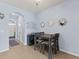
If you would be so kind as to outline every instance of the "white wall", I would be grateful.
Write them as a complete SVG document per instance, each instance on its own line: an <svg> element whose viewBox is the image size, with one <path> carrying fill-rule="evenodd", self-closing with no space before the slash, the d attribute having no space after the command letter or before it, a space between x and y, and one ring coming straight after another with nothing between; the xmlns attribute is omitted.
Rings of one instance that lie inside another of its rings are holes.
<svg viewBox="0 0 79 59"><path fill-rule="evenodd" d="M79 56L79 25L78 27L79 23L79 0L65 0L65 2L57 6L50 8L49 9L42 12L38 14L38 25L39 31L44 31L48 33L52 33L59 32L60 34L60 41L59 39L60 43L60 49L62 49L62 50L70 52L75 54ZM53 26L49 27L51 26L47 26L43 28L40 27L41 20L42 21L46 22L49 21L53 22ZM58 20L61 18L66 18L67 20L67 24L64 26L60 26L58 22Z"/></svg>
<svg viewBox="0 0 79 59"><path fill-rule="evenodd" d="M13 6L11 6L7 4L1 3L0 1L0 12L4 13L5 14L5 18L2 20L0 20L0 52L4 51L5 50L9 49L9 34L8 21L10 18L11 17L9 17L11 13L16 12L18 12L22 14L23 16L24 14L24 19L25 29L23 30L25 30L24 34L25 32L24 40L24 44L27 44L26 39L27 41L27 37L28 31L34 31L34 27L32 30L32 28L28 28L27 30L27 22L31 21L31 22L35 23L33 21L36 19L34 18L35 16L31 13L27 11L24 11Z"/></svg>

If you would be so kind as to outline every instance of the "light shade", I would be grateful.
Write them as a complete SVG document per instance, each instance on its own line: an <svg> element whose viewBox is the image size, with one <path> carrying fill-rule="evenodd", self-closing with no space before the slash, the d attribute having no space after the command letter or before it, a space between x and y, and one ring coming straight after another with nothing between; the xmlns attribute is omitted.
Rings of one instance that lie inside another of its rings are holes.
<svg viewBox="0 0 79 59"><path fill-rule="evenodd" d="M38 6L41 1L42 0L35 0L36 7L37 6Z"/></svg>

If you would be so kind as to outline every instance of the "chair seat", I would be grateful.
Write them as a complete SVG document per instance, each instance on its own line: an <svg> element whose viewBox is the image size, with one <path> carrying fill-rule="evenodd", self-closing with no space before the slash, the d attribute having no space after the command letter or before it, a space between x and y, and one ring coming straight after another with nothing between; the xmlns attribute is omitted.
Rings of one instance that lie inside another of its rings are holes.
<svg viewBox="0 0 79 59"><path fill-rule="evenodd" d="M38 42L42 42L44 40L35 40Z"/></svg>
<svg viewBox="0 0 79 59"><path fill-rule="evenodd" d="M50 45L49 44L49 42L47 41L45 41L40 44ZM52 41L51 45L55 44L53 43Z"/></svg>
<svg viewBox="0 0 79 59"><path fill-rule="evenodd" d="M43 42L40 44L48 44L48 42Z"/></svg>

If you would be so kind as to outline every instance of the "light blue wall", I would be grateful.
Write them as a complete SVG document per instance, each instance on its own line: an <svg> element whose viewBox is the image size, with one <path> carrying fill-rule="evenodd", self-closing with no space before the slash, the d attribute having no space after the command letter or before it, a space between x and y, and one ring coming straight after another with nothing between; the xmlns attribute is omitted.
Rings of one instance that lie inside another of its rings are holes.
<svg viewBox="0 0 79 59"><path fill-rule="evenodd" d="M10 17L9 16L10 14L14 12L18 12L21 13L22 15L24 15L24 24L25 24L25 38L24 38L25 43L24 44L26 44L27 41L26 40L27 39L27 35L29 32L32 32L36 30L35 28L33 28L33 25L32 28L29 27L29 28L27 28L28 26L27 24L28 22L32 22L32 24L34 24L35 18L34 14L31 13L31 12L28 11L25 11L18 8L17 8L13 6L10 6L11 5L5 4L0 2L0 12L4 13L5 14L5 18L3 20L0 20L0 52L6 50L6 49L9 49L9 35L8 34L9 32L8 32L9 29L8 29L8 21ZM35 27L35 26L34 27Z"/></svg>
<svg viewBox="0 0 79 59"><path fill-rule="evenodd" d="M24 21L25 27L25 39L27 39L27 34L33 32L40 31L44 31L48 33L52 33L59 32L60 34L60 48L66 51L68 51L74 53L79 54L79 35L78 37L79 33L79 25L78 27L79 23L79 0L66 0L65 2L57 6L50 8L49 9L42 12L35 16L35 15L28 11L24 11L20 9L16 8L12 6L1 3L0 4L0 12L3 12L5 15L5 20L4 18L2 22L1 20L0 27L0 51L2 51L9 48L9 44L8 31L8 24L7 22L9 18L9 14L13 12L19 12L23 14L24 16L25 23ZM45 28L41 28L40 25L41 21L48 22L46 21L50 21L54 23L52 26L53 27L47 26ZM61 18L66 18L67 20L67 24L64 26L63 27L59 25L58 20ZM26 42L28 41L25 41L25 44L27 44ZM28 24L29 22L29 26Z"/></svg>
<svg viewBox="0 0 79 59"><path fill-rule="evenodd" d="M0 52L2 52L4 50L8 50L9 44L8 36L8 32L7 28L8 30L7 18L7 13L4 9L0 8L0 12L5 13L6 16L5 17L2 21L0 18Z"/></svg>
<svg viewBox="0 0 79 59"><path fill-rule="evenodd" d="M79 23L79 0L65 0L65 2L57 6L50 8L49 9L42 12L38 14L38 25L39 31L44 31L48 33L54 33L59 32L60 34L60 40L59 38L60 45L60 49L70 52L74 53L79 55L79 25L78 27ZM46 22L50 21L54 23L53 24L52 27L48 26L46 26L43 28L40 27L41 20L42 21L43 21L47 24ZM64 26L60 26L58 22L58 20L61 18L66 18L67 20L67 24Z"/></svg>

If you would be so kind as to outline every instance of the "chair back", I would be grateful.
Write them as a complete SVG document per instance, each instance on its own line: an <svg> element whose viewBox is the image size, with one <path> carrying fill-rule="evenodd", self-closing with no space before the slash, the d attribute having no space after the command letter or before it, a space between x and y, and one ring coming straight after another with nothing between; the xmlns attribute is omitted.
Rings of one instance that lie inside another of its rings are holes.
<svg viewBox="0 0 79 59"><path fill-rule="evenodd" d="M56 33L54 37L54 39L58 40L59 38L59 33Z"/></svg>
<svg viewBox="0 0 79 59"><path fill-rule="evenodd" d="M54 42L58 41L59 37L59 33L54 33L56 34L51 34L51 41Z"/></svg>
<svg viewBox="0 0 79 59"><path fill-rule="evenodd" d="M44 32L36 32L38 33L34 33L36 34L34 35L36 40L39 39L41 39L41 35L44 35Z"/></svg>

